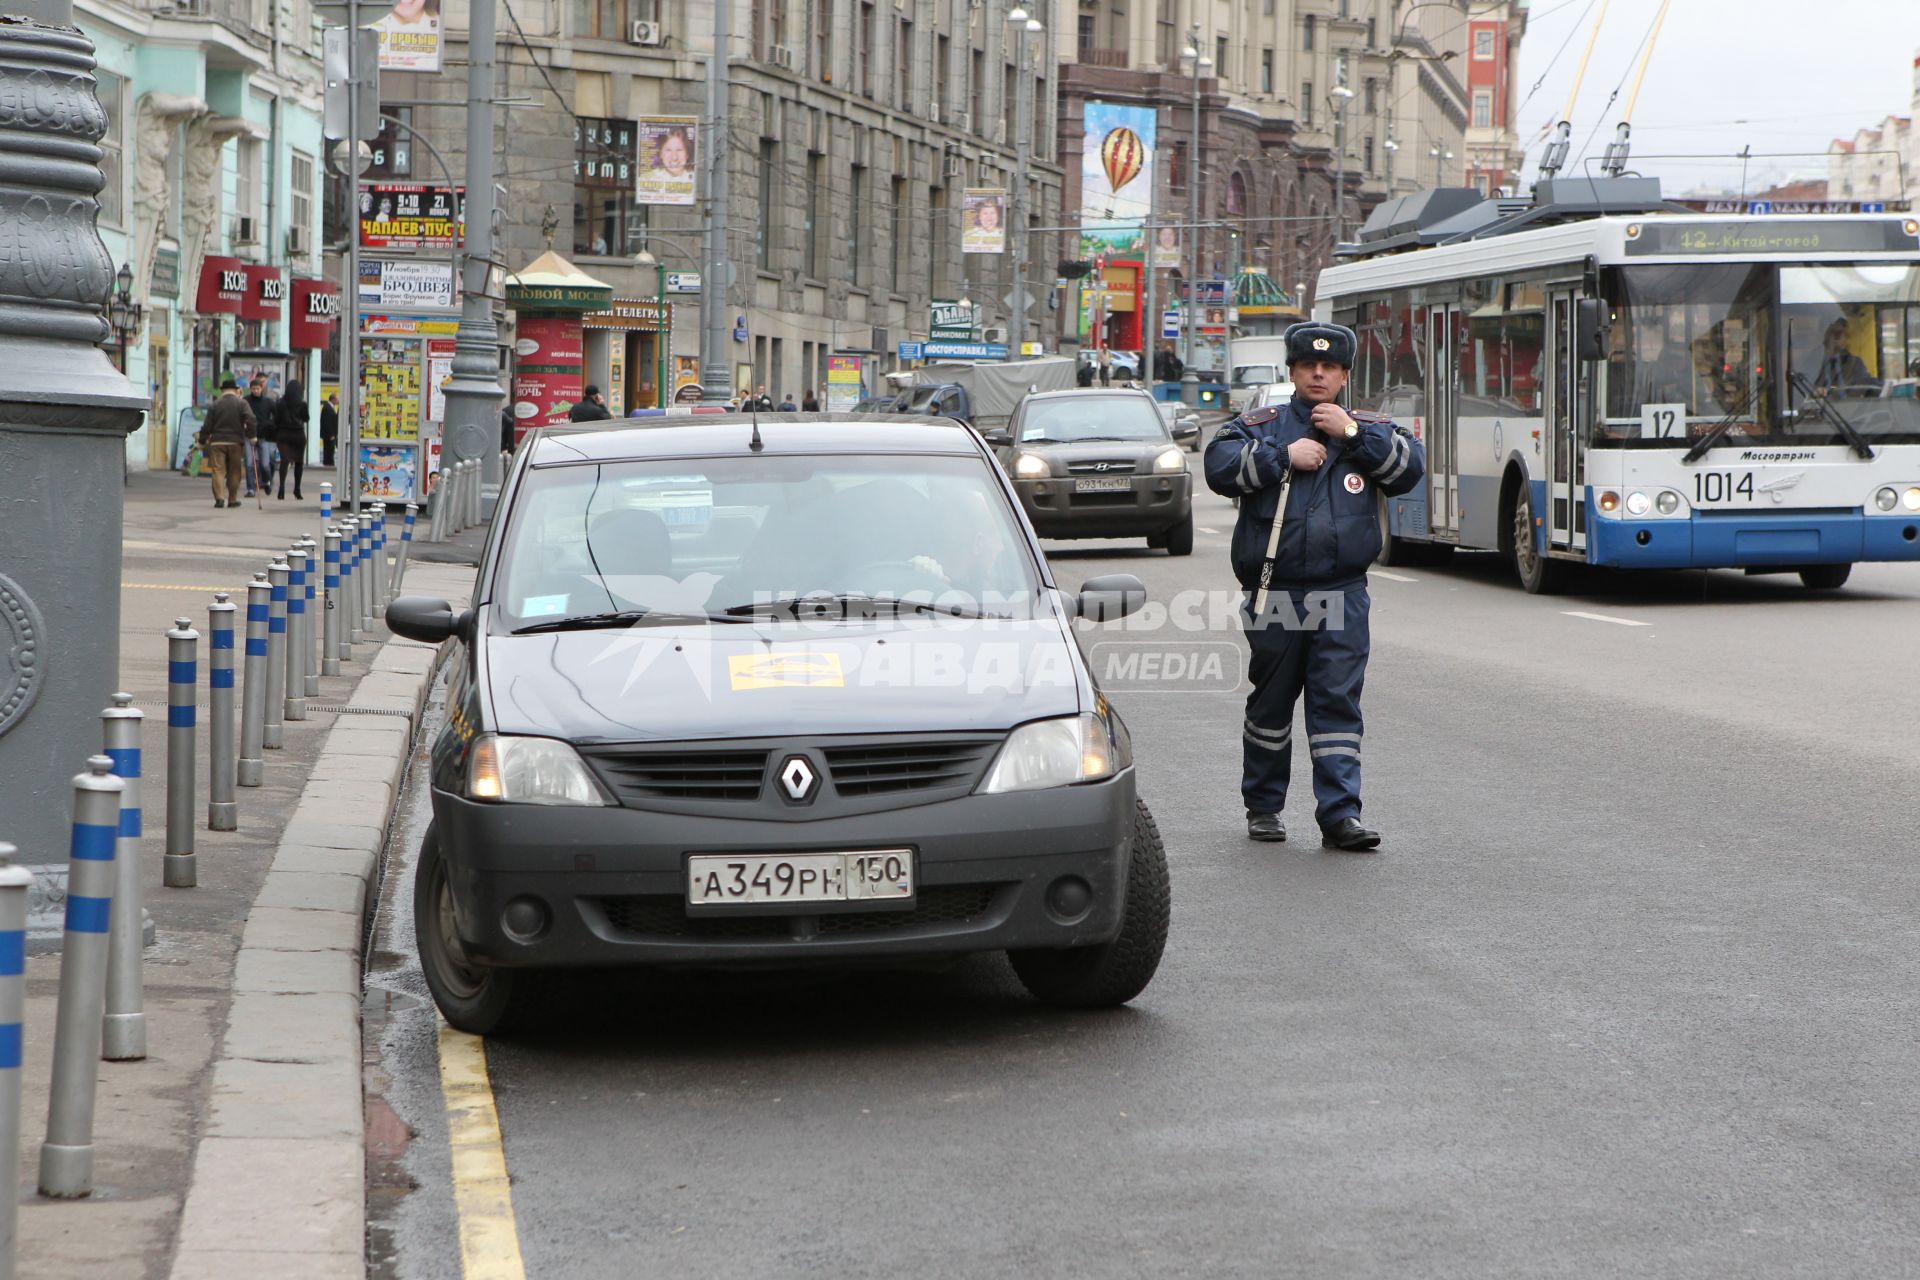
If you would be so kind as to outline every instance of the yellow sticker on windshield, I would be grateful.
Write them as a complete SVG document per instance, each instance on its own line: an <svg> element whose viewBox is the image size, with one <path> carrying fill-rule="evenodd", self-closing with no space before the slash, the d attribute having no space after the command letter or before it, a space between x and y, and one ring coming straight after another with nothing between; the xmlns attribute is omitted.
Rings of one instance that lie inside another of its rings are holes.
<svg viewBox="0 0 1920 1280"><path fill-rule="evenodd" d="M831 652L792 651L729 656L728 663L731 690L736 691L788 687L844 688L844 674L839 655Z"/></svg>

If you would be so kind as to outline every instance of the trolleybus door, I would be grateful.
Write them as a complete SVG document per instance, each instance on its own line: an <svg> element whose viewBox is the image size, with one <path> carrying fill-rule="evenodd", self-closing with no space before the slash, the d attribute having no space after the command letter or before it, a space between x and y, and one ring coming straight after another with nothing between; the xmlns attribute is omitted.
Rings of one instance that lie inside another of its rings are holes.
<svg viewBox="0 0 1920 1280"><path fill-rule="evenodd" d="M1458 513L1457 408L1458 372L1462 337L1465 326L1460 307L1435 304L1427 309L1428 341L1425 440L1427 454L1428 520L1430 533L1448 542L1457 537Z"/></svg>
<svg viewBox="0 0 1920 1280"><path fill-rule="evenodd" d="M1591 366L1579 359L1575 340L1574 289L1555 289L1550 295L1551 325L1548 340L1547 412L1549 541L1554 548L1584 550L1586 542L1586 512L1584 507L1586 424L1591 413Z"/></svg>

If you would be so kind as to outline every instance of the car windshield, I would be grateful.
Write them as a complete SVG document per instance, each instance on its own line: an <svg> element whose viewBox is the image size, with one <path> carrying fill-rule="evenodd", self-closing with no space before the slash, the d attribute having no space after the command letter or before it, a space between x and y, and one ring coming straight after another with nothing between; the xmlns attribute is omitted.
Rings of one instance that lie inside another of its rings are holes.
<svg viewBox="0 0 1920 1280"><path fill-rule="evenodd" d="M1064 442L1093 438L1150 441L1167 439L1167 429L1150 401L1140 393L1117 395L1079 395L1028 401L1022 406L1020 436L1021 441L1050 440Z"/></svg>
<svg viewBox="0 0 1920 1280"><path fill-rule="evenodd" d="M996 613L1031 597L1039 585L1035 564L1004 494L981 458L932 455L837 456L749 455L743 457L641 460L536 468L516 490L492 600L508 630L608 613L703 617L816 595L844 600L933 600Z"/></svg>
<svg viewBox="0 0 1920 1280"><path fill-rule="evenodd" d="M1230 381L1232 385L1241 386L1279 382L1285 380L1285 372L1280 366L1271 363L1240 364L1234 367Z"/></svg>

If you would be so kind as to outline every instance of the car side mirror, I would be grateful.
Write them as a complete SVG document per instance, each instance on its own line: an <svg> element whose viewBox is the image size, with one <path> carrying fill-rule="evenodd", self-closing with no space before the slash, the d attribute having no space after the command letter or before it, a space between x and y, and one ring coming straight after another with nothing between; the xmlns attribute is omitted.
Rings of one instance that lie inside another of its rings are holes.
<svg viewBox="0 0 1920 1280"><path fill-rule="evenodd" d="M1147 589L1138 577L1130 574L1112 574L1094 578L1083 582L1076 600L1077 616L1098 622L1117 620L1136 612L1146 601Z"/></svg>
<svg viewBox="0 0 1920 1280"><path fill-rule="evenodd" d="M1585 362L1604 362L1608 357L1610 346L1610 315L1606 303L1599 299L1582 298L1575 301L1574 332L1576 358Z"/></svg>
<svg viewBox="0 0 1920 1280"><path fill-rule="evenodd" d="M471 610L455 610L449 602L434 597L407 595L394 599L386 608L385 619L388 628L395 634L424 643L437 645L456 635L463 639L470 639L473 617Z"/></svg>
<svg viewBox="0 0 1920 1280"><path fill-rule="evenodd" d="M986 430L981 433L982 439L988 444L994 446L1010 446L1014 443L1010 430L1002 429Z"/></svg>

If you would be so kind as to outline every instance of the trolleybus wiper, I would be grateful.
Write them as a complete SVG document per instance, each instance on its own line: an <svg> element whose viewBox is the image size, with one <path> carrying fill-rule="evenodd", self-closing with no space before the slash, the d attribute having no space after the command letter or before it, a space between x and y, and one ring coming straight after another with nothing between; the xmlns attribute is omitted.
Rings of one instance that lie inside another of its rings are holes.
<svg viewBox="0 0 1920 1280"><path fill-rule="evenodd" d="M1682 460L1687 463L1695 462L1705 455L1748 409L1758 393L1759 386L1757 382L1750 385L1746 393L1738 403L1686 452Z"/></svg>
<svg viewBox="0 0 1920 1280"><path fill-rule="evenodd" d="M1801 394L1806 402L1814 406L1819 413L1833 423L1859 456L1871 461L1876 455L1863 436L1843 414L1831 402L1830 397L1817 396L1805 374L1796 371L1789 374L1790 385Z"/></svg>

